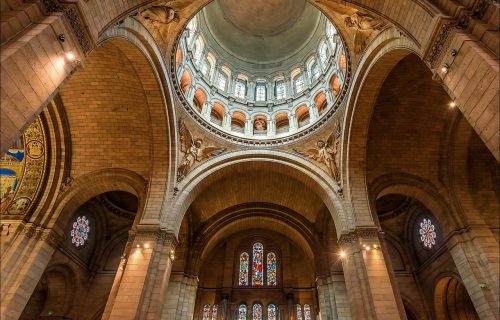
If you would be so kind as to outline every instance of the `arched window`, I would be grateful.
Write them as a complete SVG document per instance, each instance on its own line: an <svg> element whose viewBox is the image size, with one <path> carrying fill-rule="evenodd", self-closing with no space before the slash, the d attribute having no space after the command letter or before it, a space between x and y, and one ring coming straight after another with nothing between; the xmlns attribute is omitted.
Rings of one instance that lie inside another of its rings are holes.
<svg viewBox="0 0 500 320"><path fill-rule="evenodd" d="M266 101L267 97L267 93L266 84L262 82L258 82L256 83L255 96L255 100L258 101Z"/></svg>
<svg viewBox="0 0 500 320"><path fill-rule="evenodd" d="M203 51L204 47L204 42L200 35L196 40L194 47L193 54L195 63L198 64L200 61Z"/></svg>
<svg viewBox="0 0 500 320"><path fill-rule="evenodd" d="M248 253L244 252L240 255L239 280L239 285L242 286L247 286L248 284L249 261L249 257Z"/></svg>
<svg viewBox="0 0 500 320"><path fill-rule="evenodd" d="M311 310L309 305L308 304L304 304L304 320L309 320L313 319L311 317Z"/></svg>
<svg viewBox="0 0 500 320"><path fill-rule="evenodd" d="M217 320L218 318L218 305L216 304L214 304L212 308L212 320Z"/></svg>
<svg viewBox="0 0 500 320"><path fill-rule="evenodd" d="M293 81L296 94L297 93L299 93L303 91L304 89L304 80L302 74L300 74L296 76Z"/></svg>
<svg viewBox="0 0 500 320"><path fill-rule="evenodd" d="M286 97L286 90L285 81L282 79L275 81L275 93L276 99L285 99Z"/></svg>
<svg viewBox="0 0 500 320"><path fill-rule="evenodd" d="M254 304L252 310L252 320L261 320L263 319L262 312L262 305L260 304Z"/></svg>
<svg viewBox="0 0 500 320"><path fill-rule="evenodd" d="M226 89L227 80L227 76L221 71L219 71L217 79L217 86L219 90L225 91Z"/></svg>
<svg viewBox="0 0 500 320"><path fill-rule="evenodd" d="M203 320L210 320L210 305L206 304L203 308Z"/></svg>
<svg viewBox="0 0 500 320"><path fill-rule="evenodd" d="M186 40L189 45L193 39L197 27L197 23L196 18L192 18L194 19L191 19L187 26L188 34L188 38L187 36Z"/></svg>
<svg viewBox="0 0 500 320"><path fill-rule="evenodd" d="M320 46L319 52L320 58L324 65L326 62L328 58L328 47L326 43L326 42L323 41Z"/></svg>
<svg viewBox="0 0 500 320"><path fill-rule="evenodd" d="M314 62L311 67L311 77L313 81L317 79L319 79L318 78L320 74L319 68L317 63L315 62Z"/></svg>
<svg viewBox="0 0 500 320"><path fill-rule="evenodd" d="M246 97L247 85L247 81L239 78L236 80L235 89L235 95L236 97L244 99Z"/></svg>
<svg viewBox="0 0 500 320"><path fill-rule="evenodd" d="M297 304L296 315L296 319L299 320L303 320L302 313L302 309L300 304Z"/></svg>
<svg viewBox="0 0 500 320"><path fill-rule="evenodd" d="M269 303L268 308L267 312L268 314L267 316L268 320L277 320L277 309L275 305L274 304L270 304Z"/></svg>
<svg viewBox="0 0 500 320"><path fill-rule="evenodd" d="M263 284L263 245L260 243L255 243L253 247L252 272L252 285L255 286L262 286Z"/></svg>
<svg viewBox="0 0 500 320"><path fill-rule="evenodd" d="M334 45L334 37L336 33L336 31L333 25L330 21L327 21L326 29L327 37L331 44Z"/></svg>
<svg viewBox="0 0 500 320"><path fill-rule="evenodd" d="M242 304L238 306L238 320L247 320L247 309L246 305Z"/></svg>
<svg viewBox="0 0 500 320"><path fill-rule="evenodd" d="M267 255L267 285L270 286L275 286L277 285L276 264L276 257L275 253L271 252L270 251Z"/></svg>

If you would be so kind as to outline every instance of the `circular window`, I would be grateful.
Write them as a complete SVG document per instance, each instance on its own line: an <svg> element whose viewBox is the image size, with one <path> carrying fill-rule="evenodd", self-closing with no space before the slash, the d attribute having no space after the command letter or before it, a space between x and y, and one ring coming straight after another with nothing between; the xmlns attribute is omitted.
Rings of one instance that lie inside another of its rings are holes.
<svg viewBox="0 0 500 320"><path fill-rule="evenodd" d="M435 246L436 242L436 236L437 238L436 230L435 226L430 218L423 218L420 223L419 226L420 243L425 247L423 248L431 249Z"/></svg>
<svg viewBox="0 0 500 320"><path fill-rule="evenodd" d="M88 240L90 231L90 223L88 219L84 216L80 216L72 223L71 238L72 244L77 248L79 248L83 246Z"/></svg>
<svg viewBox="0 0 500 320"><path fill-rule="evenodd" d="M180 36L172 55L171 73L179 99L187 112L205 128L221 137L240 144L261 145L271 145L292 142L317 129L335 114L343 100L349 79L349 60L343 39L329 19L319 10L307 1L274 0L258 3L247 0L248 6L228 0L214 0L191 19ZM241 6L252 9L242 11ZM259 22L248 25L248 21Z"/></svg>

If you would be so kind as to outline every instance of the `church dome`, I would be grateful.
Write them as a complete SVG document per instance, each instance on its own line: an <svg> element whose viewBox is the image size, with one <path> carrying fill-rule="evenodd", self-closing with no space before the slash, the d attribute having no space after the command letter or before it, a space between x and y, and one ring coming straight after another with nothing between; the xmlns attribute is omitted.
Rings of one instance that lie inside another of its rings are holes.
<svg viewBox="0 0 500 320"><path fill-rule="evenodd" d="M220 136L237 143L257 145L280 144L293 141L316 129L327 121L341 105L348 80L349 61L342 38L330 20L315 7L306 1L277 0L257 1L216 0L205 7L189 21L179 39L172 73L182 105L201 125Z"/></svg>

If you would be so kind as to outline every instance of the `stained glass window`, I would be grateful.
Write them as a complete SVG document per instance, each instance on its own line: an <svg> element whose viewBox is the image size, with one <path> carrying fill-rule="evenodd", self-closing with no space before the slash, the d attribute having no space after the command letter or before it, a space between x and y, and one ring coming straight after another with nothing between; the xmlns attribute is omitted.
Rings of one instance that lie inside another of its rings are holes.
<svg viewBox="0 0 500 320"><path fill-rule="evenodd" d="M235 93L236 97L244 99L246 95L246 86L247 88L246 81L244 80L238 79L236 80L235 89Z"/></svg>
<svg viewBox="0 0 500 320"><path fill-rule="evenodd" d="M300 304L297 304L297 320L303 320L302 313L302 309Z"/></svg>
<svg viewBox="0 0 500 320"><path fill-rule="evenodd" d="M299 93L303 91L304 89L304 82L303 77L304 76L300 75L294 78L294 84L296 93Z"/></svg>
<svg viewBox="0 0 500 320"><path fill-rule="evenodd" d="M311 310L309 305L307 304L305 304L304 307L304 320L309 320L313 319L311 317Z"/></svg>
<svg viewBox="0 0 500 320"><path fill-rule="evenodd" d="M210 320L210 305L206 304L203 309L203 320Z"/></svg>
<svg viewBox="0 0 500 320"><path fill-rule="evenodd" d="M432 249L433 247L436 243L436 237L437 235L435 231L435 227L431 220L431 219L424 218L420 223L420 230L419 228L420 240L421 242L425 248Z"/></svg>
<svg viewBox="0 0 500 320"><path fill-rule="evenodd" d="M266 96L266 84L264 83L257 83L256 86L255 100L258 101L265 101L267 97Z"/></svg>
<svg viewBox="0 0 500 320"><path fill-rule="evenodd" d="M248 285L248 281L249 261L249 257L248 253L244 252L240 255L239 280L239 284L240 286L244 286Z"/></svg>
<svg viewBox="0 0 500 320"><path fill-rule="evenodd" d="M263 284L263 245L260 243L255 243L253 247L252 271L252 285L255 286L262 286Z"/></svg>
<svg viewBox="0 0 500 320"><path fill-rule="evenodd" d="M284 99L286 96L286 91L285 84L284 80L279 80L275 82L276 99Z"/></svg>
<svg viewBox="0 0 500 320"><path fill-rule="evenodd" d="M269 252L267 255L267 285L270 286L275 286L277 285L276 264L276 256L273 252Z"/></svg>
<svg viewBox="0 0 500 320"><path fill-rule="evenodd" d="M78 248L79 247L83 246L85 244L89 237L90 227L90 223L88 219L84 216L79 216L73 223L71 233L71 240L73 245Z"/></svg>
<svg viewBox="0 0 500 320"><path fill-rule="evenodd" d="M254 304L252 310L252 320L261 320L263 319L262 312L262 305L260 304Z"/></svg>
<svg viewBox="0 0 500 320"><path fill-rule="evenodd" d="M214 304L212 308L212 320L217 320L218 318L217 319L218 315L218 305L216 304Z"/></svg>
<svg viewBox="0 0 500 320"><path fill-rule="evenodd" d="M268 307L268 320L277 320L277 309L275 305L273 304L269 304Z"/></svg>
<svg viewBox="0 0 500 320"><path fill-rule="evenodd" d="M247 320L247 309L246 305L242 304L238 307L238 320Z"/></svg>

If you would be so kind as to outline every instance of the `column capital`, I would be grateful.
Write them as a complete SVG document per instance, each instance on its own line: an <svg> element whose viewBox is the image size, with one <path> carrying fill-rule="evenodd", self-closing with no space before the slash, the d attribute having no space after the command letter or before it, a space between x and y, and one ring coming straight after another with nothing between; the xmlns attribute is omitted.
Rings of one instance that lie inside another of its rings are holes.
<svg viewBox="0 0 500 320"><path fill-rule="evenodd" d="M381 233L376 227L370 227L366 228L357 228L349 232L342 234L339 239L338 242L339 245L349 244L353 244L357 241L364 240L379 240Z"/></svg>
<svg viewBox="0 0 500 320"><path fill-rule="evenodd" d="M158 226L143 226L139 225L135 230L131 230L130 233L134 235L134 242L147 241L154 241L160 243L164 246L167 246L174 250L178 243L177 236L173 232L165 230L161 230Z"/></svg>

